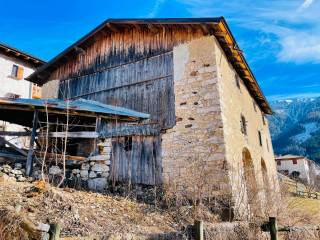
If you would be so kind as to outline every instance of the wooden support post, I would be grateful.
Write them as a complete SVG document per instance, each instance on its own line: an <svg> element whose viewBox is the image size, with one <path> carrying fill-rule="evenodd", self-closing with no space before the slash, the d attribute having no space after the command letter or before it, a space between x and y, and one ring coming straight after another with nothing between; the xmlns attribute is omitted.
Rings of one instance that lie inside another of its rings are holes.
<svg viewBox="0 0 320 240"><path fill-rule="evenodd" d="M99 136L101 129L101 117L96 117L96 123L95 132L98 133ZM98 144L98 140L99 139L95 138L94 143L94 151L97 155L99 151L97 144Z"/></svg>
<svg viewBox="0 0 320 240"><path fill-rule="evenodd" d="M277 221L275 217L269 217L269 222L270 234L271 240L278 240L278 236Z"/></svg>
<svg viewBox="0 0 320 240"><path fill-rule="evenodd" d="M29 149L27 157L26 168L26 176L31 176L32 172L33 162L33 150L35 139L36 132L37 126L38 116L38 112L35 108L33 119L33 123L30 140Z"/></svg>
<svg viewBox="0 0 320 240"><path fill-rule="evenodd" d="M50 236L49 240L59 240L60 238L60 234L61 228L59 224L50 224L50 228L49 232Z"/></svg>
<svg viewBox="0 0 320 240"><path fill-rule="evenodd" d="M194 227L195 239L198 240L204 240L204 236L203 221L199 220L195 220L194 223Z"/></svg>

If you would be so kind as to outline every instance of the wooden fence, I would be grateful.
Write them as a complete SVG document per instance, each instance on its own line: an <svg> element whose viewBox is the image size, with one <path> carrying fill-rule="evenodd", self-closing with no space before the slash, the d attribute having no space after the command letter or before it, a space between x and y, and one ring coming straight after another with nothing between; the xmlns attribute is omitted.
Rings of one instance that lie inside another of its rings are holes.
<svg viewBox="0 0 320 240"><path fill-rule="evenodd" d="M308 226L304 227L288 227L290 226L279 227L277 223L277 219L274 217L269 217L269 221L262 225L261 226L261 231L264 232L268 232L270 235L270 239L273 240L279 240L279 233L292 233L298 231L303 232L303 230L307 230L317 232L319 231L318 235L319 233L320 235L320 226L316 226L312 227ZM200 220L201 221L197 220L194 223L193 228L193 232L195 240L206 240L204 222Z"/></svg>
<svg viewBox="0 0 320 240"><path fill-rule="evenodd" d="M316 199L320 200L320 194L316 192L309 192L301 191L297 191L296 194L298 197L302 197L307 198Z"/></svg>

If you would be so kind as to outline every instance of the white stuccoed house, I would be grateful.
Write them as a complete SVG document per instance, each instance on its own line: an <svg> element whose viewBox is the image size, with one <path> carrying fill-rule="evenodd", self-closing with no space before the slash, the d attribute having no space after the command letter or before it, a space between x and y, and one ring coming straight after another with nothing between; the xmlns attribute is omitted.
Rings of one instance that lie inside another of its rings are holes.
<svg viewBox="0 0 320 240"><path fill-rule="evenodd" d="M34 84L30 82L25 80L25 78L34 72L38 68L44 64L45 62L29 54L8 45L0 42L0 98L41 98L41 88ZM7 122L0 121L0 131L17 131L21 130L21 126L5 123ZM5 138L12 143L17 145L21 148L25 143L26 139L20 138ZM1 139L0 144L4 145Z"/></svg>
<svg viewBox="0 0 320 240"><path fill-rule="evenodd" d="M284 156L279 156L275 158L277 165L277 171L284 175L292 177L296 177L309 184L313 184L315 180L317 173L317 167L315 163L307 158L303 156L289 155L282 155Z"/></svg>

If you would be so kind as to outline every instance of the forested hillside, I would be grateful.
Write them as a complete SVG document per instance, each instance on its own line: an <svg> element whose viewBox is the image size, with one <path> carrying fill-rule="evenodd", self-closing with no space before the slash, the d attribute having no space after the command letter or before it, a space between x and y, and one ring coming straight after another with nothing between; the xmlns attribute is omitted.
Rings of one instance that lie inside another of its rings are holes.
<svg viewBox="0 0 320 240"><path fill-rule="evenodd" d="M272 137L275 154L291 154L304 155L320 163L320 97L316 98L301 98L282 100L275 101L271 103L273 109L275 114L269 118L270 124L270 129Z"/></svg>

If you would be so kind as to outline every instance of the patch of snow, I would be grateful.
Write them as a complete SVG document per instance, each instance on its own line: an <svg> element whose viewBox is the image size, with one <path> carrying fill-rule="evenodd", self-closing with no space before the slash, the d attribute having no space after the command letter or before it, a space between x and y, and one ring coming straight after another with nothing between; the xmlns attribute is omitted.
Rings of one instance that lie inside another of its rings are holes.
<svg viewBox="0 0 320 240"><path fill-rule="evenodd" d="M305 129L305 132L298 134L292 137L292 139L296 141L301 143L305 141L309 138L311 137L311 133L312 133L318 130L317 122L313 122L304 124L303 125Z"/></svg>
<svg viewBox="0 0 320 240"><path fill-rule="evenodd" d="M285 111L284 109L275 109L274 112L278 114L282 114L286 112Z"/></svg>

